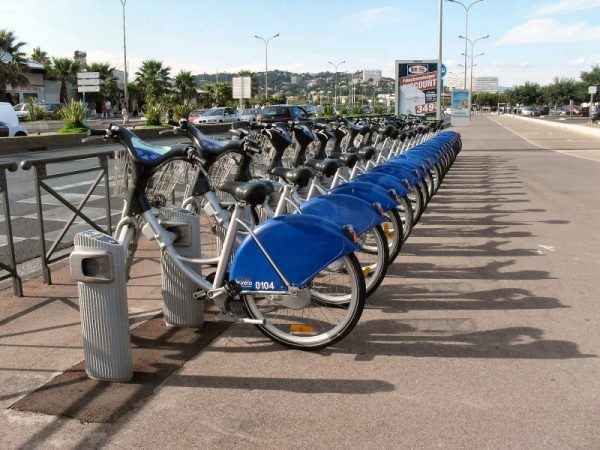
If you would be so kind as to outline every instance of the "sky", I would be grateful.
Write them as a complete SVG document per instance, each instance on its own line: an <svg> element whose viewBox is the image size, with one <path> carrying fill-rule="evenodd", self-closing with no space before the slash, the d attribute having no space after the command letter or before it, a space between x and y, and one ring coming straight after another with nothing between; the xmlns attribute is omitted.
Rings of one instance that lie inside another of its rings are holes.
<svg viewBox="0 0 600 450"><path fill-rule="evenodd" d="M437 59L438 43L438 0L190 0L126 0L127 54L130 73L134 73L145 59L159 59L170 67L172 75L184 69L196 73L223 71L236 72L242 69L263 71L265 62L265 44L253 36L269 37L280 32L268 45L269 70L277 69L298 72L317 72L335 69L327 62L340 63L339 71L381 69L384 76L394 76L394 60L411 59ZM470 7L468 36L471 40L489 34L490 38L477 41L474 54L485 53L475 59L474 76L499 76L499 85L510 86L532 80L546 85L557 76L579 77L580 72L600 63L600 0L485 0ZM51 56L72 56L75 50L86 51L88 62L108 62L118 69L123 69L122 0L0 0L0 27L14 31L19 40L26 42L25 51L29 54L32 48L39 46ZM462 73L464 41L457 36L465 33L465 10L460 5L443 0L443 60L450 74ZM473 0L461 0L467 5Z"/></svg>

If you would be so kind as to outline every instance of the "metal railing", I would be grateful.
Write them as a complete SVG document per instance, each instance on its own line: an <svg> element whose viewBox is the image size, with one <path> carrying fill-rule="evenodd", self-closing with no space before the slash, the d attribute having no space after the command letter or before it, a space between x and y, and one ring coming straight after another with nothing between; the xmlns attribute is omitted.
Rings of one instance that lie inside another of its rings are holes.
<svg viewBox="0 0 600 450"><path fill-rule="evenodd" d="M6 169L10 172L15 172L18 167L16 163L11 162L9 163L0 163L0 192L3 204L3 211L6 231L8 258L8 263L6 264L0 261L0 268L8 273L0 277L0 282L12 277L14 296L23 297L22 281L17 272L17 268L15 256L12 227L8 193L7 188Z"/></svg>
<svg viewBox="0 0 600 450"><path fill-rule="evenodd" d="M108 234L112 234L109 175L108 170L108 159L114 157L114 150L109 150L91 153L81 156L64 156L22 160L21 167L25 170L33 169L33 173L37 211L42 271L45 283L51 284L51 274L49 265L67 257L68 254L54 256L60 244L77 218L81 219L95 229ZM42 189L56 199L64 206L72 212L71 216L47 250L46 246L42 197ZM49 180L99 171L99 173L89 188L83 199L76 205L71 203L45 182ZM104 194L106 214L106 230L82 212L88 201L103 179L105 190ZM59 171L49 174L48 165L85 160L97 159L97 165L92 167L68 171Z"/></svg>

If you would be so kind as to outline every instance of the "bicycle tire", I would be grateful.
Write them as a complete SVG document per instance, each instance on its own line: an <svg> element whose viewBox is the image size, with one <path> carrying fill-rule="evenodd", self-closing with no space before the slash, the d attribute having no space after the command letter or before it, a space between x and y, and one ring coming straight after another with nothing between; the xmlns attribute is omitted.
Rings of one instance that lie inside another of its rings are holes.
<svg viewBox="0 0 600 450"><path fill-rule="evenodd" d="M387 268L389 264L389 246L386 235L381 225L377 225L359 236L358 237L360 248L355 253L359 261L365 280L365 286L367 298L375 292L382 282L387 272Z"/></svg>
<svg viewBox="0 0 600 450"><path fill-rule="evenodd" d="M260 332L273 341L289 348L304 350L318 350L329 346L345 337L356 325L362 314L366 297L364 278L357 257L352 253L337 260L344 269L341 273L347 274L349 283L346 287L348 294L340 295L340 300L347 296L346 304L341 302L334 306L330 305L325 305L311 297L310 305L301 309L286 309L287 315L280 314L274 300L250 294L243 294L242 299L246 312L250 318L267 321L264 325L256 325ZM324 268L314 279L312 284L319 283L318 279L322 273L328 273L328 268ZM326 321L333 322L330 329L325 330ZM265 316L272 312L276 312L274 316ZM317 327L322 331L315 335ZM331 314L339 317L330 319ZM301 319L310 323L300 323ZM312 314L314 308L316 315Z"/></svg>

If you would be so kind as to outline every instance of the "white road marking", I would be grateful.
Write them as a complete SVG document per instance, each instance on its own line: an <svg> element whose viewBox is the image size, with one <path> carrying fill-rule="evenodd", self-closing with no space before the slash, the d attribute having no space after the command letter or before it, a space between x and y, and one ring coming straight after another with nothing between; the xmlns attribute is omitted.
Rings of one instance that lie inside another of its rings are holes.
<svg viewBox="0 0 600 450"><path fill-rule="evenodd" d="M551 251L555 251L555 247L551 246L541 245L539 245L537 246L545 250Z"/></svg>

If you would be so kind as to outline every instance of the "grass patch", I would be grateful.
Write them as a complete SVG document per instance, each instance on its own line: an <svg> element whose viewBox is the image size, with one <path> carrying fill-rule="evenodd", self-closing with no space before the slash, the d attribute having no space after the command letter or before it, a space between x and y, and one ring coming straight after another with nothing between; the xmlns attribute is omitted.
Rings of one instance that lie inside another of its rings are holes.
<svg viewBox="0 0 600 450"><path fill-rule="evenodd" d="M66 125L62 128L57 131L57 134L71 134L86 133L88 129L88 128L80 124L68 124L70 125Z"/></svg>

